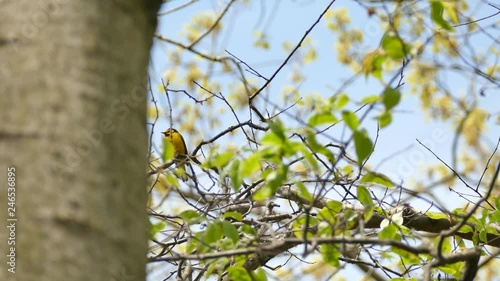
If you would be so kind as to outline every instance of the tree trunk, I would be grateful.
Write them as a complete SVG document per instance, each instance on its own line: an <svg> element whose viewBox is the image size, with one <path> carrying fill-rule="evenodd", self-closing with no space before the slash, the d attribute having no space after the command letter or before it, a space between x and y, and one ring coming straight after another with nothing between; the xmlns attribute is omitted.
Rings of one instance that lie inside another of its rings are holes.
<svg viewBox="0 0 500 281"><path fill-rule="evenodd" d="M147 150L146 117L146 98L147 68L159 1L106 1L102 0L82 1L56 0L29 1L23 0L3 0L0 14L0 78L2 90L0 94L0 219L2 223L0 233L0 280L104 280L144 280L147 245L146 186ZM11 171L9 183L15 182L15 194L6 188L9 166ZM9 209L7 198L15 198L15 210Z"/></svg>

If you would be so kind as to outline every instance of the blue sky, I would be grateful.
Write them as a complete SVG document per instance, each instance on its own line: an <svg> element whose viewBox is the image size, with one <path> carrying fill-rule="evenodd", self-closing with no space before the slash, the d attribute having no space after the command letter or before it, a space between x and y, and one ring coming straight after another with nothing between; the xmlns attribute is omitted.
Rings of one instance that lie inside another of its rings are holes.
<svg viewBox="0 0 500 281"><path fill-rule="evenodd" d="M225 30L221 40L214 44L210 38L205 38L195 49L206 53L215 49L218 54L225 55L224 50L230 51L265 76L269 77L281 63L287 55L281 46L282 41L290 41L296 43L328 4L324 1L252 1L250 4L235 4L228 13L223 23ZM413 145L412 154L405 158L398 157L380 167L386 173L393 174L395 178L407 182L410 176L416 176L416 173L399 172L401 164L416 159L417 165L421 156L426 163L438 161L416 143L416 139L430 140L441 131L444 136L433 142L436 150L445 162L450 160L450 144L453 138L453 132L449 130L449 124L426 120L420 111L419 102L416 97L408 94L409 85L401 87L403 99L397 110L393 124L381 131L378 145L370 163L374 166L389 155ZM352 76L352 72L337 63L334 47L336 38L332 32L328 30L324 21L318 24L310 35L313 45L318 51L318 62L301 66L301 71L307 78L300 87L301 94L318 93L326 97L331 96L341 83ZM221 11L219 3L228 1L200 1L177 12L161 17L158 32L164 36L182 42L181 36L183 25L189 22L192 16L203 11ZM366 11L353 1L336 1L333 5L333 9L346 8L354 26L360 27L368 41L371 47L376 48L383 32L376 20L367 16ZM360 99L369 94L379 94L382 88L380 84L373 79L360 78L347 89L351 99ZM155 44L152 57L153 62L151 71L153 79L160 77L169 64L165 56L167 49L173 47L167 43ZM251 33L258 30L265 30L268 35L271 48L267 50L256 49L253 44L255 40ZM292 66L286 68L276 77L271 86L274 92L279 92L283 85L289 84L288 77ZM452 82L457 93L467 93L468 82L451 74L446 79ZM489 108L490 112L495 112L495 107L499 100L498 95L491 94L479 99L480 104ZM475 14L478 18L494 12L483 4ZM181 1L173 1L162 7L163 12L184 3ZM485 48L486 40L474 45L478 49ZM374 134L374 124L367 123L367 128ZM160 85L159 79L153 81ZM163 99L163 107L167 106ZM491 139L495 140L494 132Z"/></svg>
<svg viewBox="0 0 500 281"><path fill-rule="evenodd" d="M265 76L269 77L281 63L287 55L280 46L283 41L297 42L327 5L327 1L279 1L252 1L249 5L236 4L232 7L223 23L225 30L221 39L214 44L209 38L205 38L195 49L206 52L215 49L218 54L225 55L224 50L230 51ZM455 132L450 130L450 124L427 120L422 115L417 97L408 94L409 84L401 88L403 97L390 127L381 130L376 149L369 162L373 167L378 166L378 171L388 174L393 180L403 182L407 187L411 187L412 180L424 177L419 168L424 165L439 163L426 149L418 145L416 138L426 143L445 161L449 162L451 158L451 146ZM334 46L336 38L323 21L319 23L310 35L313 45L318 51L318 61L300 67L306 79L300 88L302 94L319 93L326 97L332 95L342 82L352 76L351 72L337 63ZM192 16L203 11L220 11L219 3L228 1L202 0L182 10L160 17L158 34L182 42L181 35L183 26L189 22ZM348 10L353 25L361 28L371 47L376 48L383 33L376 20L367 16L366 11L353 1L338 0L333 5L333 9L344 7ZM153 84L160 84L159 76L168 68L167 54L170 44L156 42L152 52L152 61L150 72ZM382 88L376 80L360 78L347 89L351 99L360 99L369 94L379 94ZM489 91L485 97L480 97L478 101L481 106L494 113L499 111L500 97L498 88ZM466 93L470 90L469 82L451 73L445 79L457 94ZM264 30L268 34L271 46L270 50L260 50L253 46L255 39L252 32ZM274 92L279 92L282 86L289 84L288 76L291 71L291 66L287 66L274 80L271 86ZM450 208L461 206L464 202L455 195L450 195L446 188L441 188L437 195L444 198ZM476 18L482 17L495 13L493 9L482 2L473 0L468 2L480 7L473 11ZM500 131L493 119L488 122L491 151ZM491 45L491 40L478 36L474 46L478 50L483 50ZM172 1L162 6L162 12L186 2L182 1ZM375 136L375 122L369 122L364 125L370 130L371 136ZM169 126L167 120L161 119L157 126L160 131ZM425 209L429 206L424 202L411 202L417 207ZM376 166L387 157L394 154L398 154L382 165ZM167 105L165 100L160 98L160 105L166 109ZM188 146L195 146L187 134ZM487 24L499 19L497 17L483 22ZM160 137L157 130L155 139L158 144ZM210 133L205 132L204 139L211 137Z"/></svg>

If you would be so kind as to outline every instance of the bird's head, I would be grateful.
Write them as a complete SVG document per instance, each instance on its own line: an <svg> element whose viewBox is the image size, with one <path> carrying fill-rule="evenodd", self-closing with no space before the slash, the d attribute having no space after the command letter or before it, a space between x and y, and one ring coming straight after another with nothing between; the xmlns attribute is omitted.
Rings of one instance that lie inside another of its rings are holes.
<svg viewBox="0 0 500 281"><path fill-rule="evenodd" d="M165 135L165 137L169 137L173 135L174 133L178 133L178 131L176 129L170 128L168 129L164 132L161 133Z"/></svg>

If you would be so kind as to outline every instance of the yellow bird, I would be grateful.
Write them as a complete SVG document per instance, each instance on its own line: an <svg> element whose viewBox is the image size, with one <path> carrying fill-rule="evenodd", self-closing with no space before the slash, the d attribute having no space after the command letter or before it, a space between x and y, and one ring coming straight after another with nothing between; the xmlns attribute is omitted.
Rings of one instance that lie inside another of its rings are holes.
<svg viewBox="0 0 500 281"><path fill-rule="evenodd" d="M165 135L164 139L164 143L169 142L173 145L174 149L174 155L177 166L182 173L181 175L183 181L187 181L188 178L186 173L185 166L186 161L187 163L188 154L186 145L182 135L176 130L171 128L162 133Z"/></svg>

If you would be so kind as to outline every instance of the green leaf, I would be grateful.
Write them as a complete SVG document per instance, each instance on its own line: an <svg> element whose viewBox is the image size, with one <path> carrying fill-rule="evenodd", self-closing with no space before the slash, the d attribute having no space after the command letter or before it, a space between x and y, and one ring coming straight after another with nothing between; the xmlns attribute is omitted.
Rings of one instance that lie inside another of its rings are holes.
<svg viewBox="0 0 500 281"><path fill-rule="evenodd" d="M270 132L263 136L264 137L260 140L263 145L270 146L276 146L280 147L283 144L284 140L281 136L273 132Z"/></svg>
<svg viewBox="0 0 500 281"><path fill-rule="evenodd" d="M252 281L252 277L251 276L246 269L241 266L232 266L227 269L229 280L238 281Z"/></svg>
<svg viewBox="0 0 500 281"><path fill-rule="evenodd" d="M180 185L178 178L171 173L167 173L166 175L165 173L167 183L170 185L174 186L179 187Z"/></svg>
<svg viewBox="0 0 500 281"><path fill-rule="evenodd" d="M455 276L457 272L457 270L450 265L443 265L445 266L440 266L438 267L440 271L441 271L446 274L449 275Z"/></svg>
<svg viewBox="0 0 500 281"><path fill-rule="evenodd" d="M363 130L354 132L354 136L355 148L358 159L358 164L360 165L365 161L371 153L373 149L373 145L372 142L368 136L367 132L363 128Z"/></svg>
<svg viewBox="0 0 500 281"><path fill-rule="evenodd" d="M238 191L240 187L243 182L243 177L241 172L240 171L240 161L237 159L235 159L232 164L229 171L229 176L231 180L233 188L236 191Z"/></svg>
<svg viewBox="0 0 500 281"><path fill-rule="evenodd" d="M262 268L258 268L255 272L251 272L252 280L255 281L267 281L267 276L265 272Z"/></svg>
<svg viewBox="0 0 500 281"><path fill-rule="evenodd" d="M387 57L383 52L379 50L377 50L370 52L366 53L365 57L363 58L361 67L361 71L365 76L366 79L369 75L373 75L376 78L380 79L382 78L383 70L383 64Z"/></svg>
<svg viewBox="0 0 500 281"><path fill-rule="evenodd" d="M164 162L168 162L173 160L174 158L174 154L175 152L173 144L165 138L164 137L163 144L163 151L162 158Z"/></svg>
<svg viewBox="0 0 500 281"><path fill-rule="evenodd" d="M228 250L232 250L236 248L236 246L237 242L234 242L233 239L226 236L225 237L217 242L217 246L221 251Z"/></svg>
<svg viewBox="0 0 500 281"><path fill-rule="evenodd" d="M248 157L242 161L242 164L240 168L241 170L242 177L247 177L252 175L256 172L261 169L260 160L261 156L258 152L252 154Z"/></svg>
<svg viewBox="0 0 500 281"><path fill-rule="evenodd" d="M165 222L161 222L154 224L150 222L149 223L149 235L150 239L153 239L157 233L161 231L165 228L166 224Z"/></svg>
<svg viewBox="0 0 500 281"><path fill-rule="evenodd" d="M232 152L224 152L226 153L222 153L210 158L210 167L216 167L221 168L225 167L234 156L234 153Z"/></svg>
<svg viewBox="0 0 500 281"><path fill-rule="evenodd" d="M442 3L439 1L431 1L431 19L439 26L444 29L448 31L452 31L453 27L444 20L442 16L443 16L443 12L444 8Z"/></svg>
<svg viewBox="0 0 500 281"><path fill-rule="evenodd" d="M333 266L337 267L341 264L339 262L340 252L336 247L335 245L331 244L323 244L322 246L321 244L320 252L323 258L323 261Z"/></svg>
<svg viewBox="0 0 500 281"><path fill-rule="evenodd" d="M239 239L239 234L235 226L229 222L227 221L222 221L222 226L224 235L232 240L232 241L235 245L238 241Z"/></svg>
<svg viewBox="0 0 500 281"><path fill-rule="evenodd" d="M457 208L453 210L452 210L451 214L457 219L460 219L460 217L464 217L468 214L467 213L463 208Z"/></svg>
<svg viewBox="0 0 500 281"><path fill-rule="evenodd" d="M374 209L374 211L380 214L384 214L385 213L384 209L383 209L379 206L375 206Z"/></svg>
<svg viewBox="0 0 500 281"><path fill-rule="evenodd" d="M326 220L330 222L332 222L333 221L335 217L338 213L331 210L326 207L323 207L318 213L317 218L320 220Z"/></svg>
<svg viewBox="0 0 500 281"><path fill-rule="evenodd" d="M334 97L333 108L335 110L340 110L346 106L349 101L349 97L347 94L343 93L338 96Z"/></svg>
<svg viewBox="0 0 500 281"><path fill-rule="evenodd" d="M475 246L479 245L479 236L477 231L474 231L472 237L473 245Z"/></svg>
<svg viewBox="0 0 500 281"><path fill-rule="evenodd" d="M457 248L466 248L466 246L463 238L460 237L456 235L454 237L455 240L455 244Z"/></svg>
<svg viewBox="0 0 500 281"><path fill-rule="evenodd" d="M363 206L368 207L373 206L373 201L370 193L366 187L362 185L358 185L357 188L357 195L358 199Z"/></svg>
<svg viewBox="0 0 500 281"><path fill-rule="evenodd" d="M304 143L300 142L289 141L288 139L284 142L283 149L283 154L285 157L289 157L294 155L302 151L306 151L308 149L307 148Z"/></svg>
<svg viewBox="0 0 500 281"><path fill-rule="evenodd" d="M351 177L353 174L353 170L354 170L352 165L347 164L346 166L341 169L341 173L337 174L336 177L341 178L347 177Z"/></svg>
<svg viewBox="0 0 500 281"><path fill-rule="evenodd" d="M296 237L300 238L304 238L304 234L305 232L308 239L314 235L311 232L311 228L316 226L319 222L317 221L319 220L314 217L303 215L296 219L293 224L293 231ZM309 228L307 232L304 231L306 227Z"/></svg>
<svg viewBox="0 0 500 281"><path fill-rule="evenodd" d="M390 250L394 253L398 255L401 260L403 264L419 264L422 262L418 255L416 255L410 252L394 247Z"/></svg>
<svg viewBox="0 0 500 281"><path fill-rule="evenodd" d="M387 57L379 55L381 56L378 56L373 60L371 64L372 68L372 74L375 78L382 79L382 77L383 71L382 66L386 59L386 58Z"/></svg>
<svg viewBox="0 0 500 281"><path fill-rule="evenodd" d="M308 191L306 187L302 182L296 180L295 185L298 187L300 196L305 199L310 203L313 201L313 197L309 191Z"/></svg>
<svg viewBox="0 0 500 281"><path fill-rule="evenodd" d="M343 203L338 201L332 200L331 200L327 202L326 207L330 210L336 213L340 213L342 211L343 207Z"/></svg>
<svg viewBox="0 0 500 281"><path fill-rule="evenodd" d="M277 121L268 121L269 129L270 127L271 132L275 134L279 139L283 141L286 139L284 126L283 125L280 120L275 120Z"/></svg>
<svg viewBox="0 0 500 281"><path fill-rule="evenodd" d="M255 200L259 201L260 200L264 200L274 195L274 194L270 186L266 184L265 184L253 194L252 198Z"/></svg>
<svg viewBox="0 0 500 281"><path fill-rule="evenodd" d="M474 230L471 226L467 225L463 225L463 226L459 228L458 232L463 233L470 233L474 232Z"/></svg>
<svg viewBox="0 0 500 281"><path fill-rule="evenodd" d="M315 153L319 153L327 157L328 160L332 163L334 162L335 158L335 157L332 152L322 145L317 142L314 132L308 131L307 134L307 143L309 148L311 152Z"/></svg>
<svg viewBox="0 0 500 281"><path fill-rule="evenodd" d="M215 259L217 260L212 260L208 262L209 266L205 274L204 275L206 281L213 274L218 274L219 276L220 277L224 271L228 268L231 261L232 260L227 257L223 257L219 258Z"/></svg>
<svg viewBox="0 0 500 281"><path fill-rule="evenodd" d="M382 94L382 101L387 111L391 110L394 107L400 102L401 95L399 91L399 90L391 88L386 88Z"/></svg>
<svg viewBox="0 0 500 281"><path fill-rule="evenodd" d="M488 240L487 236L487 232L486 229L482 229L479 234L479 237L480 241L485 242L489 241Z"/></svg>
<svg viewBox="0 0 500 281"><path fill-rule="evenodd" d="M263 187L254 193L253 199L258 200L264 200L274 195L280 186L282 186L285 181L288 170L288 165L282 165L275 170L269 173L266 177L266 181Z"/></svg>
<svg viewBox="0 0 500 281"><path fill-rule="evenodd" d="M383 38L381 44L382 49L383 49L390 58L397 60L403 59L409 51L409 46L406 45L403 41L403 40L397 37L392 35L386 34Z"/></svg>
<svg viewBox="0 0 500 281"><path fill-rule="evenodd" d="M322 220L318 225L316 233L315 231L315 236L318 237L332 237L332 235L335 235L334 231L338 231L342 232L343 231L338 228L333 227L337 224L336 218L332 218L328 220Z"/></svg>
<svg viewBox="0 0 500 281"><path fill-rule="evenodd" d="M183 220L190 224L200 223L201 219L200 213L193 210L188 210L181 212L179 215Z"/></svg>
<svg viewBox="0 0 500 281"><path fill-rule="evenodd" d="M487 228L486 229L487 233L495 235L499 236L498 235L500 234L495 227L494 227L490 225L489 225L485 227Z"/></svg>
<svg viewBox="0 0 500 281"><path fill-rule="evenodd" d="M445 273L446 274L451 275L455 277L455 280L460 280L460 277L462 273L464 270L464 263L462 262L454 262L456 263L451 263L440 266L436 268L436 269Z"/></svg>
<svg viewBox="0 0 500 281"><path fill-rule="evenodd" d="M288 165L281 165L276 168L274 175L272 172L271 174L266 177L266 181L271 187L273 191L273 195L277 190L284 182L286 179L287 174L288 170Z"/></svg>
<svg viewBox="0 0 500 281"><path fill-rule="evenodd" d="M446 253L446 254L450 253L453 249L452 244L450 242L450 237L448 237L443 240L442 247L441 249L442 253ZM441 239L437 239L436 242L436 249L438 245L438 244L440 240Z"/></svg>
<svg viewBox="0 0 500 281"><path fill-rule="evenodd" d="M226 212L223 214L223 218L230 218L240 222L242 221L242 214L238 212L237 212L229 211L231 212Z"/></svg>
<svg viewBox="0 0 500 281"><path fill-rule="evenodd" d="M197 232L199 233L195 233L194 238L189 240L186 248L186 252L194 252L192 251L197 250L201 253L205 252L206 246L205 244L200 241L204 241L204 232Z"/></svg>
<svg viewBox="0 0 500 281"><path fill-rule="evenodd" d="M316 236L321 237L330 237L332 236L332 232L333 230L331 225L330 222L325 221L321 221L318 225L317 229Z"/></svg>
<svg viewBox="0 0 500 281"><path fill-rule="evenodd" d="M492 211L489 215L489 219L490 223L500 223L500 210L496 210Z"/></svg>
<svg viewBox="0 0 500 281"><path fill-rule="evenodd" d="M312 168L312 171L310 172L316 172L319 170L319 166L318 161L309 150L304 147L302 153L303 156L307 161Z"/></svg>
<svg viewBox="0 0 500 281"><path fill-rule="evenodd" d="M359 120L357 116L353 112L349 111L343 111L342 113L342 117L344 121L352 131L356 131L359 125Z"/></svg>
<svg viewBox="0 0 500 281"><path fill-rule="evenodd" d="M332 223L336 220L337 215L341 212L343 208L343 204L338 201L332 200L327 202L326 206L321 209L318 213L317 218L321 220L326 220Z"/></svg>
<svg viewBox="0 0 500 281"><path fill-rule="evenodd" d="M498 210L500 210L500 196L497 196L495 199L495 203L497 211Z"/></svg>
<svg viewBox="0 0 500 281"><path fill-rule="evenodd" d="M414 238L415 240L415 236L413 230L414 229L411 229L403 225L399 225L399 227L400 233L401 233L408 238Z"/></svg>
<svg viewBox="0 0 500 281"><path fill-rule="evenodd" d="M364 219L365 221L369 221L373 215L374 211L374 206L372 205L373 206L369 206L365 207L364 215Z"/></svg>
<svg viewBox="0 0 500 281"><path fill-rule="evenodd" d="M239 229L243 232L242 233L248 234L246 235L252 237L257 237L258 234L256 229L250 226L245 224Z"/></svg>
<svg viewBox="0 0 500 281"><path fill-rule="evenodd" d="M460 22L458 14L456 8L455 10L455 5L452 5L455 3L449 2L451 3L446 3L446 5L444 5L445 10L448 15L453 23L455 24L459 24Z"/></svg>
<svg viewBox="0 0 500 281"><path fill-rule="evenodd" d="M466 210L465 210L462 208L459 208L452 210L451 215L452 213L453 219L455 219L457 221L461 221L467 214ZM474 216L470 216L468 219L468 222L476 225L477 226L483 226L484 224Z"/></svg>
<svg viewBox="0 0 500 281"><path fill-rule="evenodd" d="M489 212L485 207L482 211L482 215L479 219L481 223L481 226L486 226L486 221L488 217L488 212Z"/></svg>
<svg viewBox="0 0 500 281"><path fill-rule="evenodd" d="M325 125L330 125L335 123L338 121L336 117L330 112L323 112L321 113L317 113L310 117L308 121L308 125L314 127L314 126Z"/></svg>
<svg viewBox="0 0 500 281"><path fill-rule="evenodd" d="M372 172L368 172L361 178L360 182L363 183L374 183L382 185L386 187L394 187L394 185L390 179L390 178L383 174L379 173Z"/></svg>
<svg viewBox="0 0 500 281"><path fill-rule="evenodd" d="M381 128L385 128L386 127L392 123L392 115L390 111L385 111L377 117L379 124Z"/></svg>
<svg viewBox="0 0 500 281"><path fill-rule="evenodd" d="M388 226L384 228L379 232L378 237L381 239L387 239L399 241L401 240L401 237L398 232L398 227L394 224L389 224Z"/></svg>
<svg viewBox="0 0 500 281"><path fill-rule="evenodd" d="M223 235L222 226L219 222L215 222L213 223L208 225L206 230L204 234L204 242L209 245L218 241L223 238Z"/></svg>
<svg viewBox="0 0 500 281"><path fill-rule="evenodd" d="M347 224L344 229L351 229L358 225L359 221L359 214L353 210L351 209L345 209L344 212L343 222L345 222L345 218L347 218ZM342 233L344 233L343 231Z"/></svg>
<svg viewBox="0 0 500 281"><path fill-rule="evenodd" d="M446 214L440 213L426 212L425 215L432 219L438 220L439 219L448 219L448 216Z"/></svg>
<svg viewBox="0 0 500 281"><path fill-rule="evenodd" d="M261 139L261 147L260 152L263 160L268 160L275 163L281 163L283 156L288 157L293 155L301 150L304 144L300 142L293 142L288 139L285 135L285 130L283 126L280 121L275 121L273 122L268 122L269 126L271 130Z"/></svg>
<svg viewBox="0 0 500 281"><path fill-rule="evenodd" d="M361 102L365 104L368 104L378 102L380 99L381 98L377 95L370 95L365 97L364 97Z"/></svg>
<svg viewBox="0 0 500 281"><path fill-rule="evenodd" d="M259 150L262 159L270 161L276 163L280 162L283 154L283 150L286 142L277 135L271 132L264 136L261 140L262 145Z"/></svg>

